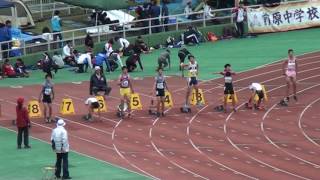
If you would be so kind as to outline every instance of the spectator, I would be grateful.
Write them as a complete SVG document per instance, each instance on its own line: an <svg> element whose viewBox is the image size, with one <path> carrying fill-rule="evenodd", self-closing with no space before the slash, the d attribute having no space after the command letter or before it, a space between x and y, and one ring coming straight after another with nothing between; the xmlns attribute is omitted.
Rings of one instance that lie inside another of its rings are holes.
<svg viewBox="0 0 320 180"><path fill-rule="evenodd" d="M49 42L53 40L53 37L49 28L48 27L44 27L42 30L42 39L46 41L47 42Z"/></svg>
<svg viewBox="0 0 320 180"><path fill-rule="evenodd" d="M122 53L120 51L116 50L117 51L112 52L109 57L108 60L109 65L110 69L108 70L112 71L116 70L119 66L120 64L120 67L123 67L123 64L121 59Z"/></svg>
<svg viewBox="0 0 320 180"><path fill-rule="evenodd" d="M197 37L197 33L192 26L188 26L188 28L183 34L183 38L184 44L188 45L188 44L192 43L193 44L199 44L199 41Z"/></svg>
<svg viewBox="0 0 320 180"><path fill-rule="evenodd" d="M142 37L140 36L138 36L135 42L136 49L137 48L139 48L144 54L145 52L145 54L150 52L150 49L144 41Z"/></svg>
<svg viewBox="0 0 320 180"><path fill-rule="evenodd" d="M112 46L114 43L113 39L109 39L109 41L105 44L105 48L106 56L109 57L110 53L114 51L113 50Z"/></svg>
<svg viewBox="0 0 320 180"><path fill-rule="evenodd" d="M49 74L52 78L53 76L51 71L54 70L56 74L58 70L57 67L55 67L52 59L48 53L46 51L43 55L43 59L41 61L41 67L44 73Z"/></svg>
<svg viewBox="0 0 320 180"><path fill-rule="evenodd" d="M168 0L163 0L162 11L162 16L164 16L163 20L164 30L167 31L169 30L167 25L169 22L169 17L166 16L169 16L169 10L167 4L169 3Z"/></svg>
<svg viewBox="0 0 320 180"><path fill-rule="evenodd" d="M246 14L244 13L246 13L246 9L243 7L243 3L241 1L239 5L239 6L234 9L233 12L234 13L235 13L235 19L237 30L237 34L239 38L240 36L240 38L244 36L244 23Z"/></svg>
<svg viewBox="0 0 320 180"><path fill-rule="evenodd" d="M187 3L187 4L184 10L185 16L188 20L189 19L193 20L197 19L197 14L192 14L194 13L192 7L192 2L190 1L188 2Z"/></svg>
<svg viewBox="0 0 320 180"><path fill-rule="evenodd" d="M171 68L170 53L171 53L169 49L167 49L163 52L162 52L158 58L158 67L162 69L163 69L169 65L169 68Z"/></svg>
<svg viewBox="0 0 320 180"><path fill-rule="evenodd" d="M91 70L93 68L92 61L92 54L89 52L86 53L82 54L77 58L77 64L78 70L76 72L78 73L82 73L87 72L88 67L90 67Z"/></svg>
<svg viewBox="0 0 320 180"><path fill-rule="evenodd" d="M23 77L29 77L29 72L27 72L26 67L22 59L20 58L19 57L16 61L15 65L14 66L15 71L18 76Z"/></svg>
<svg viewBox="0 0 320 180"><path fill-rule="evenodd" d="M85 39L85 45L87 49L87 51L93 52L92 51L94 47L94 42L92 38L88 32Z"/></svg>
<svg viewBox="0 0 320 180"><path fill-rule="evenodd" d="M20 97L17 101L16 112L16 117L17 115L16 121L16 125L18 129L17 140L17 148L20 149L21 149L22 140L22 136L23 136L24 146L24 148L31 148L29 145L29 129L31 126L30 119L29 121L28 111L26 107L24 107L23 102L24 104L24 99Z"/></svg>
<svg viewBox="0 0 320 180"><path fill-rule="evenodd" d="M104 72L103 68L103 64L105 63L107 68L107 72L108 72L110 68L109 69L110 65L108 64L107 55L105 53L99 52L101 53L96 54L94 63L94 67L99 66L102 73Z"/></svg>
<svg viewBox="0 0 320 180"><path fill-rule="evenodd" d="M91 76L90 81L90 95L98 95L98 92L104 92L104 96L109 95L111 89L112 88L108 87L107 82L105 77L101 72L101 70L99 66L96 66L95 69L95 73Z"/></svg>
<svg viewBox="0 0 320 180"><path fill-rule="evenodd" d="M3 76L10 78L16 78L17 76L16 72L15 71L13 66L9 63L9 59L5 59L5 60L2 66Z"/></svg>
<svg viewBox="0 0 320 180"><path fill-rule="evenodd" d="M3 52L2 54L2 58L4 58L4 59L9 57L9 53L8 49L10 49L10 42L6 42L6 41L10 41L12 40L11 27L11 22L12 21L8 20L3 25L1 22L0 27L0 38L1 48ZM2 43L5 42L7 43Z"/></svg>
<svg viewBox="0 0 320 180"><path fill-rule="evenodd" d="M62 39L63 38L61 33L62 29L62 21L60 17L59 18L60 11L56 10L54 13L54 15L51 19L51 27L54 34L53 35L53 40L56 41L57 41L59 37L60 42ZM59 43L60 45L62 44L60 43Z"/></svg>
<svg viewBox="0 0 320 180"><path fill-rule="evenodd" d="M69 147L68 134L65 128L63 127L67 124L61 119L60 118L57 122L57 127L54 129L53 130L51 136L52 148L56 153L56 163L55 168L56 166L55 175L57 179L60 179L61 177L61 164L63 164L63 174L62 179L71 179L70 175L69 177L68 162L68 157Z"/></svg>
<svg viewBox="0 0 320 180"><path fill-rule="evenodd" d="M132 50L132 46L130 46L130 42L127 39L123 38L117 36L116 38L115 36L115 41L119 43L120 47L119 50L121 53L122 51L124 56L128 56L130 55Z"/></svg>
<svg viewBox="0 0 320 180"><path fill-rule="evenodd" d="M65 64L65 62L64 62L61 54L60 54L56 51L55 51L53 56L52 58L54 65L57 65L55 66L59 69L64 68Z"/></svg>
<svg viewBox="0 0 320 180"><path fill-rule="evenodd" d="M143 68L140 57L140 53L135 53L131 55L127 58L126 63L126 67L128 68L128 72L130 72L134 71L137 67L137 63L138 61L141 70L143 71Z"/></svg>
<svg viewBox="0 0 320 180"><path fill-rule="evenodd" d="M67 65L74 66L76 65L75 58L74 50L72 46L71 41L67 41L66 45L63 48L63 56L62 54L63 59Z"/></svg>
<svg viewBox="0 0 320 180"><path fill-rule="evenodd" d="M156 0L152 0L152 4L150 8L150 17L155 19L153 19L151 25L157 27L153 27L152 30L153 33L159 33L160 31L160 20L159 22L160 10L161 12L159 5L158 7L157 2Z"/></svg>
<svg viewBox="0 0 320 180"><path fill-rule="evenodd" d="M216 14L212 14L212 10L208 3L209 2L205 2L204 6L203 7L204 15L206 19L210 19L216 16L214 15Z"/></svg>

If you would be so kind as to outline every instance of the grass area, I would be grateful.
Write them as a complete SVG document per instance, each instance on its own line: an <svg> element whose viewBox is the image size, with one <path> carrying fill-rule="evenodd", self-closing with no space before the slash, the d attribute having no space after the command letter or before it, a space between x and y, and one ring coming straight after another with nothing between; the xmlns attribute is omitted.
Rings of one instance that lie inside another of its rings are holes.
<svg viewBox="0 0 320 180"><path fill-rule="evenodd" d="M42 179L43 173L43 168L47 166L53 166L55 162L55 153L51 150L51 146L38 140L32 139L30 143L32 147L31 149L26 149L16 150L16 135L14 132L1 128L0 129L0 140L1 144L0 153L0 161L2 164L0 167L0 180L37 180ZM69 158L70 168L69 166L70 175L73 179L82 180L99 180L110 179L115 180L119 179L142 180L147 178L114 166L86 157L80 155L71 151L69 154Z"/></svg>
<svg viewBox="0 0 320 180"><path fill-rule="evenodd" d="M315 45L320 43L320 38L314 38L320 36L320 32L318 28L310 29L280 33L276 33L261 35L257 38L237 39L233 40L219 41L214 43L210 42L204 43L197 46L187 47L196 57L200 65L200 79L206 80L218 77L219 76L210 74L211 72L222 71L224 63L231 63L235 71L244 71L268 63L278 60L287 56L287 51L289 48L293 48L296 54L300 54L320 49ZM142 55L142 59L145 70L143 72L139 70L130 74L134 77L154 76L157 63L157 58L163 50L157 50L150 54ZM0 86L11 86L37 84L42 83L44 74L40 71L33 71L30 78L14 79L8 79L0 80ZM59 83L77 81L88 81L90 77L90 73L76 74L65 69L62 69L55 77L54 82ZM175 75L180 74L178 70L179 61L177 55L178 49L171 49L172 65L172 69L165 72L168 75ZM114 79L119 76L120 70L117 70L110 74L106 74L107 79Z"/></svg>

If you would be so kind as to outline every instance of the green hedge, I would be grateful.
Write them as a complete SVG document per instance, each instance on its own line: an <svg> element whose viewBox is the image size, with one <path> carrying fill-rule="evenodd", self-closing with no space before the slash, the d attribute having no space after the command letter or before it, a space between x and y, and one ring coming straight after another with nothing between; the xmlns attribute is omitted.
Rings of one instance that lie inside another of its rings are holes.
<svg viewBox="0 0 320 180"><path fill-rule="evenodd" d="M183 31L184 30L178 30L180 31L176 31L164 32L155 34L147 35L143 35L142 37L146 43L150 46L154 46L158 44L164 44L168 36L171 36L176 38L180 36ZM206 32L213 32L218 36L222 35L223 28L226 27L230 27L234 25L232 24L225 24L221 25L215 25L204 27L198 28L203 34L204 35L208 33ZM34 65L42 56L43 51L38 53L36 53L20 57L24 60L24 61L26 65ZM105 42L101 43L96 43L95 45L94 52L98 52L101 51L105 44ZM78 46L75 48L81 52L85 50L84 46ZM129 43L134 43L136 37L129 37L127 39L131 42ZM48 52L52 55L54 51L62 51L62 49L57 49L50 52ZM17 58L16 56L15 58L11 58L10 60L13 64ZM115 48L119 47L115 43L114 48Z"/></svg>

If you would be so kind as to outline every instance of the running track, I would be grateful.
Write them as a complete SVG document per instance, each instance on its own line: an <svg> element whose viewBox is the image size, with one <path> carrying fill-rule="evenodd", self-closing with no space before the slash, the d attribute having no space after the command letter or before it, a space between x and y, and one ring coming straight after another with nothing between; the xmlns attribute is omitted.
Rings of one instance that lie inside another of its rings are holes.
<svg viewBox="0 0 320 180"><path fill-rule="evenodd" d="M320 53L311 53L299 57L298 92L298 103L291 100L288 107L279 107L277 104L284 95L285 82L281 72L281 67L280 63L269 64L260 68L240 73L236 77L234 82L239 100L237 113L222 113L216 112L212 109L221 103L223 79L219 79L202 82L200 86L204 90L207 105L200 109L194 108L191 114L180 114L179 109L183 103L185 94L185 81L177 77L168 78L169 88L173 94L175 107L167 110L166 118L155 118L147 114L153 82L152 77L134 81L134 90L141 94L145 110L135 111L132 119L120 119L115 116L115 108L119 101L118 88L114 88L109 99L107 98L108 112L103 115L103 122L83 122L80 117L87 111L83 103L88 93L88 85L86 81L81 84L60 84L55 86L56 98L54 105L54 113L58 114L58 108L62 98L71 97L74 102L77 114L72 116L60 116L66 119L72 148L75 151L90 157L113 164L154 179L282 179L318 179L320 172L320 124L316 121L320 119ZM28 86L21 89L7 88L1 88L0 99L7 104L2 109L3 116L0 120L0 125L6 128L16 130L10 123L14 116L16 94L22 94L27 100L36 98L40 90L40 86ZM251 82L261 82L267 87L269 99L266 111L245 110L243 106L249 94L247 87ZM56 125L43 123L43 119L33 119L31 133L33 137L49 142L51 130ZM111 82L112 87L116 87L115 82Z"/></svg>

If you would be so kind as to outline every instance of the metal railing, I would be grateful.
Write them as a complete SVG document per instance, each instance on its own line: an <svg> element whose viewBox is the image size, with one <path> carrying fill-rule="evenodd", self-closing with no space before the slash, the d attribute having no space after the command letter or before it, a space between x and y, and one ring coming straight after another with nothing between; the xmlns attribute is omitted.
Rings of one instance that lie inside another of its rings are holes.
<svg viewBox="0 0 320 180"><path fill-rule="evenodd" d="M217 22L222 23L233 23L233 17L232 12L233 8L228 8L224 9L216 9L211 12L216 15L213 17L206 17L203 12L196 12L187 15L195 15L199 18L193 20L189 19L186 19L186 14L180 14L160 17L138 20L133 21L122 24L118 23L103 25L71 30L60 32L64 38L61 40L54 41L50 40L45 42L27 43L29 42L21 42L20 50L23 55L26 55L39 52L43 52L61 48L66 41L71 41L74 47L80 45L84 45L85 37L88 31L96 31L90 35L95 43L106 42L110 39L116 36L131 37L140 35L151 34L161 31L167 27L168 27L169 31L178 31L185 28L190 25L197 27L205 27L208 25L216 24ZM1 42L1 47L5 44L12 44L13 41L8 41L4 42ZM2 50L0 54L6 53L9 54L11 50ZM169 18L169 23L165 24L163 23L165 18ZM115 31L109 29L112 27L122 28ZM52 37L53 36L60 33L51 33ZM36 37L41 38L41 35Z"/></svg>
<svg viewBox="0 0 320 180"><path fill-rule="evenodd" d="M53 0L24 0L24 2L28 7L33 15L33 16L35 20L40 19L47 17L51 17L54 11L57 10L61 11L62 12L67 15L71 15L72 9L83 9L86 14L87 12L87 10L80 7L75 6L67 4L61 2L57 2Z"/></svg>

